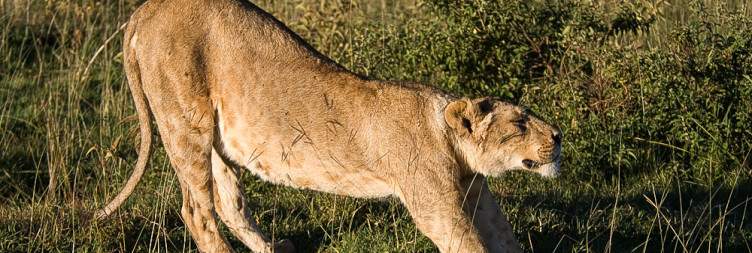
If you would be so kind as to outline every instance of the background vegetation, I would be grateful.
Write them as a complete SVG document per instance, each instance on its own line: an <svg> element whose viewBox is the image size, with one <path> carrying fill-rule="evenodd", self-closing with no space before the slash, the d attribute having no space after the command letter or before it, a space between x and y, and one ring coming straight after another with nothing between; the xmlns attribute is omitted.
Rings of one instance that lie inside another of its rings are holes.
<svg viewBox="0 0 752 253"><path fill-rule="evenodd" d="M552 181L522 173L511 173L490 182L524 249L535 252L631 251L648 252L752 252L752 228L750 202L752 198L752 98L752 9L746 1L526 1L522 0L496 1L402 0L359 1L307 0L276 1L267 0L255 2L282 20L320 51L354 71L382 79L419 80L465 95L494 95L529 107L542 117L559 125L564 130L563 176ZM80 214L101 206L118 192L136 160L137 124L121 65L121 26L140 1L74 1L0 0L0 223L0 252L72 251L95 252L196 251L179 217L179 189L161 147L153 157L152 165L134 197L109 222L85 224ZM246 174L244 178L254 216L267 234L291 239L302 252L393 252L436 251L430 241L419 233L397 200L364 200L274 186ZM231 243L241 249L241 243L230 236Z"/></svg>

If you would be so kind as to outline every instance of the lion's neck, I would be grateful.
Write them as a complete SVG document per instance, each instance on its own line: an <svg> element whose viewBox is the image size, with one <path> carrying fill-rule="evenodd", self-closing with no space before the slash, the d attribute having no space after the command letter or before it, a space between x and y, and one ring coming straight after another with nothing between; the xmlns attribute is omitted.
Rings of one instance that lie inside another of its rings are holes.
<svg viewBox="0 0 752 253"><path fill-rule="evenodd" d="M445 106L458 98L447 97L440 111L438 112L442 122L442 127L445 139L449 146L449 149L454 160L456 161L459 172L459 176L463 178L476 175L478 173L472 168L476 167L476 160L477 147L463 139L452 130L448 124L444 121L444 117L443 115Z"/></svg>

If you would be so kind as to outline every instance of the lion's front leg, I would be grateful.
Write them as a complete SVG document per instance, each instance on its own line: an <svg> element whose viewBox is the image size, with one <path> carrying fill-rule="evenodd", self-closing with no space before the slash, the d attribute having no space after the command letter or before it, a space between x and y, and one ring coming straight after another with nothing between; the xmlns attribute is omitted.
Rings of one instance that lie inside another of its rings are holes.
<svg viewBox="0 0 752 253"><path fill-rule="evenodd" d="M464 203L464 209L467 214L471 216L475 227L477 228L489 252L522 252L520 246L515 238L510 224L492 195L488 187L485 177L478 175L463 180L462 184L466 189L466 197Z"/></svg>
<svg viewBox="0 0 752 253"><path fill-rule="evenodd" d="M419 230L434 242L441 252L446 253L483 252L489 252L482 243L480 235L474 226L471 219L462 208L463 195L459 189L451 189L453 184L425 183L418 185L411 185L401 189L400 198L406 206Z"/></svg>

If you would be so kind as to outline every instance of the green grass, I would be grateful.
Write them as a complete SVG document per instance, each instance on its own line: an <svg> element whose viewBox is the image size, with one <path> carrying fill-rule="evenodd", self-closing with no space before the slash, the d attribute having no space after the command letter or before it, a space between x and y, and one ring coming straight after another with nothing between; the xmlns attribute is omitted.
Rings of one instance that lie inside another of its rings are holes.
<svg viewBox="0 0 752 253"><path fill-rule="evenodd" d="M323 53L352 70L378 78L423 81L466 96L494 95L531 108L540 116L560 126L564 132L562 177L550 181L526 173L512 173L491 180L491 187L525 249L534 252L752 252L752 168L752 7L744 1L676 1L668 3L600 1L596 3L560 1L465 1L461 4L443 0L319 1L309 0L277 1L255 1L284 22ZM136 160L137 124L121 64L119 28L139 3L135 1L82 1L0 0L0 241L0 252L73 251L94 252L196 251L179 215L179 186L160 145L136 194L107 222L86 224L82 217L111 199L125 182ZM433 252L437 249L419 232L398 200L364 200L275 186L245 173L246 192L255 218L267 235L291 239L301 252ZM226 235L238 250L244 247L225 230Z"/></svg>

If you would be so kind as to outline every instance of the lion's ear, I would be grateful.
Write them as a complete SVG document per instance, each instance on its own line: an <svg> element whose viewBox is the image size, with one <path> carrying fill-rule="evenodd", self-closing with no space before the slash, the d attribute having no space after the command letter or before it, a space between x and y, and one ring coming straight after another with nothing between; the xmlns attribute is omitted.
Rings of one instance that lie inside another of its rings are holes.
<svg viewBox="0 0 752 253"><path fill-rule="evenodd" d="M474 113L478 116L483 117L487 114L493 110L494 104L494 100L490 97L482 97L484 98L479 98L472 100L473 107Z"/></svg>
<svg viewBox="0 0 752 253"><path fill-rule="evenodd" d="M489 114L493 109L493 100L490 98L481 98L473 100L463 99L454 101L447 105L444 111L445 122L453 129L458 132L460 136L471 134L479 130L485 131L493 117Z"/></svg>
<svg viewBox="0 0 752 253"><path fill-rule="evenodd" d="M472 134L472 125L469 116L467 115L468 101L463 99L451 102L445 107L444 112L444 116L445 120L449 127L450 127L459 133L460 136L464 136L467 134Z"/></svg>

